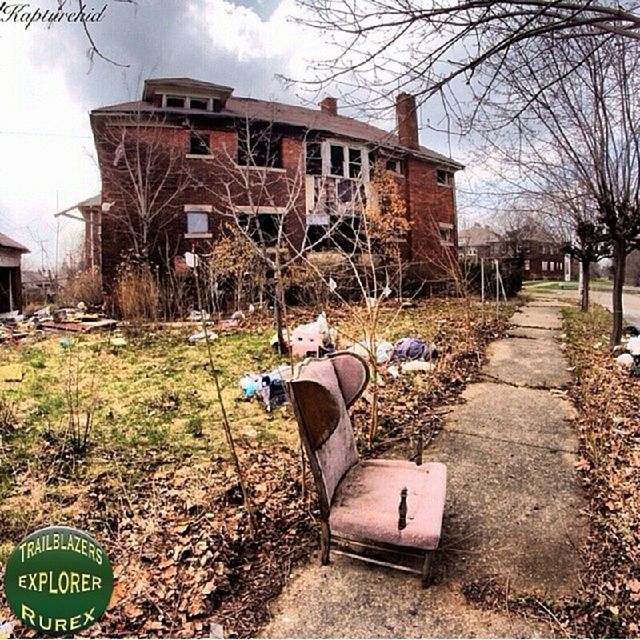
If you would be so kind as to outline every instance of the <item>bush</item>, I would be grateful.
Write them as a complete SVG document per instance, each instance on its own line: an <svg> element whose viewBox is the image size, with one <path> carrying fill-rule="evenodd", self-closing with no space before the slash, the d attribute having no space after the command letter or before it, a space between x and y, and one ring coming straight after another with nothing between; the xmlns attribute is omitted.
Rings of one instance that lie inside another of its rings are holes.
<svg viewBox="0 0 640 640"><path fill-rule="evenodd" d="M146 322L157 322L161 314L161 296L156 278L149 267L145 265L139 266L127 266L120 271L116 287L116 297L118 310L123 320L136 324Z"/></svg>

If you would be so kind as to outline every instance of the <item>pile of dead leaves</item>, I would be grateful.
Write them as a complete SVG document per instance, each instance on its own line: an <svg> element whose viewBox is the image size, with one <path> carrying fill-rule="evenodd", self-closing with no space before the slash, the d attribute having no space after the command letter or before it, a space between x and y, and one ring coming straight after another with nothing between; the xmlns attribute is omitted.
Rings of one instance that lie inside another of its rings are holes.
<svg viewBox="0 0 640 640"><path fill-rule="evenodd" d="M590 603L584 621L584 631L592 635L630 637L640 634L640 380L629 376L628 371L619 367L608 348L609 317L601 311L584 316L576 313L567 314L567 333L570 337L568 354L576 372L573 394L579 413L576 423L580 439L581 458L578 463L578 470L588 495L591 529L585 561L585 599Z"/></svg>
<svg viewBox="0 0 640 640"><path fill-rule="evenodd" d="M127 487L115 481L112 474L97 478L79 497L85 517L84 523L75 517L72 525L92 533L108 551L116 577L114 593L108 612L88 633L92 636L248 637L268 619L268 604L281 590L292 567L307 556L316 544L314 518L301 494L299 453L282 446L265 454L256 449L243 451L243 457L257 522L257 535L252 539L239 485L232 466L223 458L217 458L206 468L191 468L181 460L170 466L166 461L149 471L144 480ZM16 627L17 636L31 636L30 629ZM0 615L9 614L3 601Z"/></svg>

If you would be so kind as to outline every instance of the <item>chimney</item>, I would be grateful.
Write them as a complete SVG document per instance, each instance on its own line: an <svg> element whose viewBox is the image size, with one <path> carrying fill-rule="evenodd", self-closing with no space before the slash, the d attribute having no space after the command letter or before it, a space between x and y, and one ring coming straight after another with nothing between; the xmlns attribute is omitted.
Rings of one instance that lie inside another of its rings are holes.
<svg viewBox="0 0 640 640"><path fill-rule="evenodd" d="M320 103L320 107L322 112L333 116L337 116L337 102L336 98L327 96Z"/></svg>
<svg viewBox="0 0 640 640"><path fill-rule="evenodd" d="M419 140L416 105L415 96L402 92L397 95L396 100L396 121L399 140L401 145L413 149L419 149L420 145Z"/></svg>

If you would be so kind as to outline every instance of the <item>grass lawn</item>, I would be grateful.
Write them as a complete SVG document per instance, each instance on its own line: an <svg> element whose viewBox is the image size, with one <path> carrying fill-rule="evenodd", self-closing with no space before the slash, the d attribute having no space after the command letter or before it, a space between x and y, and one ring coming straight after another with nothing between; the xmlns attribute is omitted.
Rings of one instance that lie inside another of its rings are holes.
<svg viewBox="0 0 640 640"><path fill-rule="evenodd" d="M579 287L577 281L536 281L527 281L523 283L524 290L533 289L537 291L578 291ZM601 291L608 292L612 291L612 282L605 278L597 278L590 281L590 289L594 291ZM638 293L638 287L625 286L623 290L627 293Z"/></svg>
<svg viewBox="0 0 640 640"><path fill-rule="evenodd" d="M273 330L267 320L244 330L220 336L213 344L214 358L223 387L223 394L256 510L259 535L251 539L234 468L230 464L204 343L188 344L187 337L194 329L160 330L127 338L128 346L112 349L107 334L68 336L72 344L63 349L60 335L0 348L0 364L18 364L24 372L23 382L0 382L0 558L3 562L22 536L45 524L71 525L91 532L107 549L118 579L109 612L91 632L115 636L168 634L177 636L210 635L213 624L221 624L229 635L251 635L267 615L266 604L281 588L291 565L305 557L315 542L314 501L302 491L297 429L288 405L268 414L258 401L240 402L239 377L287 362L268 345ZM382 401L379 447L391 433L395 441L408 440L417 424L415 414L429 420L433 408L463 388L469 372L480 363L485 344L505 327L499 323L481 324L479 307L448 300L427 300L397 315L395 308L385 310L383 339L394 341L408 334L436 342L442 353L437 371L387 382ZM86 452L75 455L69 449L69 414L79 416L81 425L90 407L94 414ZM360 335L345 309L329 310L328 319L348 335ZM407 423L393 412L393 388L406 395L403 406L415 409ZM312 322L315 313L297 310L292 314L297 321ZM0 617L7 617L6 602L1 603Z"/></svg>

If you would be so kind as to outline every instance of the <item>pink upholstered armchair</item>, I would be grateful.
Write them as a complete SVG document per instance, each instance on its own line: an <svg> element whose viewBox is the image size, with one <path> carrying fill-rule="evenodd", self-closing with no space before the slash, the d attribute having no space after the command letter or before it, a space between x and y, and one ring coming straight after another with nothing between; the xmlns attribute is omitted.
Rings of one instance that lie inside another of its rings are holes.
<svg viewBox="0 0 640 640"><path fill-rule="evenodd" d="M296 378L288 383L289 393L312 470L319 496L321 516L321 562L328 565L331 546L338 552L375 563L421 574L423 585L430 585L434 552L440 540L446 490L446 466L439 463L416 464L400 460L359 460L348 409L362 394L369 380L369 370L365 361L353 353L337 353L323 359L311 359L303 363ZM405 563L408 557L414 563Z"/></svg>

